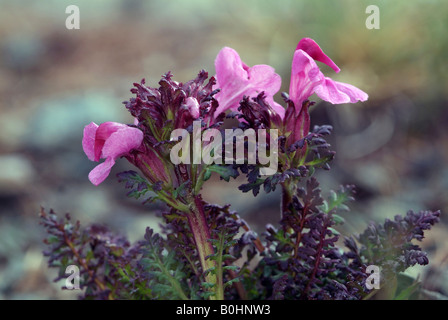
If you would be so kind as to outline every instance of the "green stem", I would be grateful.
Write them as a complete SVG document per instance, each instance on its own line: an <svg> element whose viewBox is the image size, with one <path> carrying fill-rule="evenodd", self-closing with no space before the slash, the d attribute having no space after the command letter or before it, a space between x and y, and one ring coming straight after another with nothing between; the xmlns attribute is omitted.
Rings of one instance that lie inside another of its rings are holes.
<svg viewBox="0 0 448 320"><path fill-rule="evenodd" d="M204 175L206 171L206 168L202 168L200 171L200 172L197 179L196 178L196 183L194 189L194 194L197 195L199 194L202 187L204 183Z"/></svg>
<svg viewBox="0 0 448 320"><path fill-rule="evenodd" d="M224 294L223 273L223 258L222 254L224 246L225 238L223 233L221 233L220 236L219 240L219 244L216 246L219 251L217 255L216 268L216 288L217 300L224 300Z"/></svg>
<svg viewBox="0 0 448 320"><path fill-rule="evenodd" d="M206 258L214 253L213 245L209 241L211 238L201 200L199 196L196 195L192 197L191 209L187 214L188 219L191 231L192 231L202 268L204 272L210 269L216 270L216 261L208 259ZM212 299L223 300L222 285L220 289L217 283L217 278L215 272L208 272L205 277L205 281L215 285L213 286L214 294L209 298Z"/></svg>
<svg viewBox="0 0 448 320"><path fill-rule="evenodd" d="M159 198L170 206L182 212L189 212L189 207L186 205L178 201L175 201L171 199L171 196L167 195L166 192L162 191L161 191L157 193L157 195Z"/></svg>
<svg viewBox="0 0 448 320"><path fill-rule="evenodd" d="M292 202L293 196L296 193L297 185L293 178L292 181L288 180L282 183L281 184L282 189L281 198L281 217L283 217L283 212L287 211L290 204Z"/></svg>

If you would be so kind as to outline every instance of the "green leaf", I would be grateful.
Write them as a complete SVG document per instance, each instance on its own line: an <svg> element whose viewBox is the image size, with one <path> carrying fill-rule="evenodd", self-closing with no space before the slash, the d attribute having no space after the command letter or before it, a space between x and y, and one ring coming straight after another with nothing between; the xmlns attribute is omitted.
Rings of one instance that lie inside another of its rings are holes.
<svg viewBox="0 0 448 320"><path fill-rule="evenodd" d="M338 236L339 234L340 236L340 232L339 232L335 229L331 227L328 227L328 231L329 229L333 234L334 235Z"/></svg>
<svg viewBox="0 0 448 320"><path fill-rule="evenodd" d="M413 293L419 288L420 284L419 282L415 282L415 283L404 289L393 299L396 300L409 300Z"/></svg>
<svg viewBox="0 0 448 320"><path fill-rule="evenodd" d="M202 282L202 286L206 289L210 289L214 287L215 285L214 283L204 282Z"/></svg>
<svg viewBox="0 0 448 320"><path fill-rule="evenodd" d="M130 279L129 278L125 273L123 269L119 268L117 270L121 277L122 277L122 281L130 282L129 281Z"/></svg>
<svg viewBox="0 0 448 320"><path fill-rule="evenodd" d="M186 276L184 269L184 265L180 259L178 259L174 250L168 251L166 244L162 238L157 234L153 234L150 229L145 237L147 241L143 249L143 256L139 263L150 276L148 285L152 290L153 296L158 299L180 299L187 300L188 296L184 293L187 286L185 282Z"/></svg>
<svg viewBox="0 0 448 320"><path fill-rule="evenodd" d="M228 182L230 181L230 177L236 178L239 175L237 170L231 165L219 165L215 164L207 167L206 172L204 176L211 174L211 172L215 172L219 174L221 178Z"/></svg>
<svg viewBox="0 0 448 320"><path fill-rule="evenodd" d="M58 243L60 240L57 236L51 235L50 234L47 238L47 243L50 244Z"/></svg>
<svg viewBox="0 0 448 320"><path fill-rule="evenodd" d="M212 172L211 170L205 170L205 172L203 176L203 181L206 181L210 179Z"/></svg>
<svg viewBox="0 0 448 320"><path fill-rule="evenodd" d="M334 216L332 216L335 223L337 225L345 223L345 219L339 215L335 214L332 215Z"/></svg>
<svg viewBox="0 0 448 320"><path fill-rule="evenodd" d="M223 270L227 270L238 271L239 269L239 267L237 266L223 266Z"/></svg>
<svg viewBox="0 0 448 320"><path fill-rule="evenodd" d="M230 286L234 283L236 282L240 282L240 278L238 277L233 279L232 279L226 282L224 285L225 288Z"/></svg>
<svg viewBox="0 0 448 320"><path fill-rule="evenodd" d="M346 202L352 201L354 192L353 186L341 186L337 192L331 190L329 194L328 199L320 207L322 211L328 214L333 211L349 211L349 207L346 204ZM333 217L335 220L336 224L340 224L344 222L343 218L333 213Z"/></svg>
<svg viewBox="0 0 448 320"><path fill-rule="evenodd" d="M208 275L209 273L213 273L216 269L216 267L212 267L210 268L205 271L204 272L204 276Z"/></svg>
<svg viewBox="0 0 448 320"><path fill-rule="evenodd" d="M225 254L222 256L222 260L235 260L236 258L232 255L228 254Z"/></svg>

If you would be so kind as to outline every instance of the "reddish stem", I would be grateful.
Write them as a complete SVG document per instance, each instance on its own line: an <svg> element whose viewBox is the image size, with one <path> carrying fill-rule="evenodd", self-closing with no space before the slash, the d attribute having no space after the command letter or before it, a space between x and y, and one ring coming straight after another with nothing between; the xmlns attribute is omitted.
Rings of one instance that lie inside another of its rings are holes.
<svg viewBox="0 0 448 320"><path fill-rule="evenodd" d="M211 238L206 218L201 199L199 195L196 195L192 198L194 205L191 211L187 213L189 225L192 232L202 268L204 272L216 266L216 261L208 259L206 258L215 253L212 244L208 240ZM208 273L205 278L206 282L216 284L215 291L216 295L211 297L219 300L223 300L222 285L220 286L214 273Z"/></svg>

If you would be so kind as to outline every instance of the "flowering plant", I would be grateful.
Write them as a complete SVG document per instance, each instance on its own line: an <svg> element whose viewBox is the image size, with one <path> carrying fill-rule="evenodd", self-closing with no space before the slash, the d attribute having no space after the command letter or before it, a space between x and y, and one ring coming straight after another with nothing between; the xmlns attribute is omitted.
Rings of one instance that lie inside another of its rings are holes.
<svg viewBox="0 0 448 320"><path fill-rule="evenodd" d="M312 39L306 38L299 42L293 54L289 94L282 93L285 107L273 100L281 85L281 78L270 65L247 66L233 48L222 48L215 61L216 75L209 78L207 72L201 70L196 78L185 83L175 82L171 73L165 73L156 89L145 85L144 79L130 90L135 96L124 104L136 121L131 125L109 122L98 125L92 122L84 128L83 150L91 161L106 160L90 171L89 178L94 185L100 185L108 176L117 158L125 158L140 172L128 171L117 174L120 182L124 182L129 196L149 202L158 201L165 203L160 234L148 227L142 240L132 245L123 237L115 235L104 226L93 225L84 229L70 221L70 216L60 220L54 212L41 211L41 221L49 233L47 254L50 266L59 268L59 279L63 278L66 267L73 264L80 268L83 298L110 299L359 299L370 298L380 292L391 298L409 298L413 291L408 288L400 290L392 285L401 272L416 264L424 265L428 263L427 255L412 240L422 241L424 231L439 221L439 212L424 211L416 213L409 211L405 217L398 216L381 224L370 224L363 234L344 237L345 250L336 244L342 235L334 228L344 222L343 213L354 198L354 186L344 186L324 197L313 174L318 169L327 169L335 154L324 138L333 130L328 124L310 129L310 98L313 94L333 104L354 103L367 100L367 94L354 86L332 80L321 72L316 61L326 64L336 72L341 70ZM268 193L279 187L281 191L280 219L278 225L269 224L260 236L228 205L210 204L203 199L201 191L213 173L226 181L244 174L246 181L238 189L258 196L261 187ZM380 268L380 287L372 284L370 266ZM237 123L233 129L224 128L225 123ZM233 145L233 139L240 139L243 132L240 146ZM256 131L259 141L250 141ZM230 137L220 134L230 130Z"/></svg>

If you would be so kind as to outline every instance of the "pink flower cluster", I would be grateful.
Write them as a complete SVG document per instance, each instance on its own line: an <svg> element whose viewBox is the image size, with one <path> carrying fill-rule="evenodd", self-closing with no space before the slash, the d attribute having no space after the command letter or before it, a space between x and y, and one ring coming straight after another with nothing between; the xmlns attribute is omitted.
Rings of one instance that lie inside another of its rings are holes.
<svg viewBox="0 0 448 320"><path fill-rule="evenodd" d="M294 104L298 115L303 102L315 93L322 99L333 104L350 103L367 100L368 94L351 85L335 81L325 76L320 70L315 61L319 61L331 67L336 73L340 71L339 67L325 54L315 41L309 38L304 38L299 42L293 55L289 93L290 98ZM255 96L264 91L266 95L266 99L277 113L284 119L285 109L274 101L273 97L281 87L281 77L275 73L273 68L267 65L256 65L250 68L242 61L236 51L226 47L221 50L215 61L217 87L221 88L221 92L216 95L219 105L218 112L229 110L236 111L243 96Z"/></svg>
<svg viewBox="0 0 448 320"><path fill-rule="evenodd" d="M257 65L249 67L243 62L236 51L227 47L223 48L219 53L215 61L216 77L216 83L214 87L221 90L214 96L219 104L213 115L215 117L228 110L237 111L243 96L254 97L264 91L266 101L283 121L284 129L291 132L295 138L302 135L309 129L309 116L306 109L302 110L308 98L315 93L320 98L333 104L350 103L367 100L368 96L365 92L351 85L333 80L322 73L316 63L318 61L330 66L336 73L340 71L339 67L325 54L315 41L309 38L304 38L298 43L292 59L291 78L289 90L289 98L294 106L294 110L286 109L274 101L274 96L279 90L281 86L281 78L270 65ZM89 179L95 186L106 180L117 158L128 155L134 150L142 149L143 137L143 132L138 128L114 122L108 122L98 125L92 122L85 127L82 144L84 151L89 159L98 162L101 158L106 160L94 168L89 175ZM197 119L199 115L199 106L196 100L189 98L185 103L193 119Z"/></svg>

